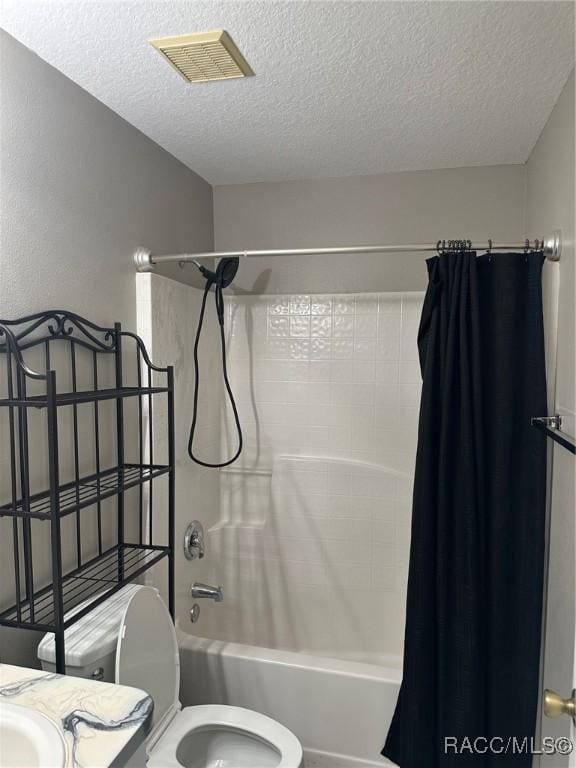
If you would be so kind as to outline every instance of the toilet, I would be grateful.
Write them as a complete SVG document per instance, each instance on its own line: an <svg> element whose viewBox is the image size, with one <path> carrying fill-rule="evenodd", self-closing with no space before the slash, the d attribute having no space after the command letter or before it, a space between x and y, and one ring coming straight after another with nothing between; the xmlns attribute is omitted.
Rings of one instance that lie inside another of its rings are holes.
<svg viewBox="0 0 576 768"><path fill-rule="evenodd" d="M247 709L225 705L205 705L182 708L179 699L179 657L176 633L166 606L155 588L137 585L128 585L65 631L66 674L132 686L146 691L154 701L153 723L146 741L147 768L284 768L304 768L301 744L293 733L271 718ZM38 647L38 655L43 669L55 673L55 654L54 637L51 633L44 636Z"/></svg>

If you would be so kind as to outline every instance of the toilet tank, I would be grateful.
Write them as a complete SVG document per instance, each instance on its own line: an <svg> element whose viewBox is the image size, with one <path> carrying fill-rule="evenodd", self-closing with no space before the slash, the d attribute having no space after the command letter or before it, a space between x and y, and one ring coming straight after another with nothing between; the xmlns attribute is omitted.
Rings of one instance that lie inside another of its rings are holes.
<svg viewBox="0 0 576 768"><path fill-rule="evenodd" d="M78 677L115 682L115 661L119 628L130 598L142 587L136 584L128 584L65 630L65 658L66 674ZM55 641L53 633L46 633L38 646L37 655L43 670L56 673L55 654ZM66 620L76 612L80 611L90 600L77 606L65 615Z"/></svg>

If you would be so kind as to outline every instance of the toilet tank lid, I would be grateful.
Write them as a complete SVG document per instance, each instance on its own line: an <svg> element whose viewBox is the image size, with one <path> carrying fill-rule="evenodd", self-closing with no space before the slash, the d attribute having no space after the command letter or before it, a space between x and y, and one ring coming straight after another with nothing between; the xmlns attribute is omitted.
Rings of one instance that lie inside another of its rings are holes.
<svg viewBox="0 0 576 768"><path fill-rule="evenodd" d="M143 588L139 584L128 584L92 610L77 622L65 630L65 662L67 666L76 667L86 666L103 657L116 651L119 631L127 605L135 593ZM37 655L41 661L55 663L55 642L53 633L46 633L38 646ZM65 621L81 610L95 598L93 596L65 614Z"/></svg>

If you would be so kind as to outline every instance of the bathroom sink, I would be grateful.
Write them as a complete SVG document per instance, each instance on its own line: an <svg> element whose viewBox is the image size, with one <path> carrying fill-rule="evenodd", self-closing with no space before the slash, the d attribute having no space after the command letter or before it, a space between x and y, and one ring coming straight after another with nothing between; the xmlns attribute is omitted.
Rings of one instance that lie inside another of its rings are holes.
<svg viewBox="0 0 576 768"><path fill-rule="evenodd" d="M64 741L59 731L50 719L38 712L29 708L0 701L0 768L41 768L45 766L64 766L66 753Z"/></svg>

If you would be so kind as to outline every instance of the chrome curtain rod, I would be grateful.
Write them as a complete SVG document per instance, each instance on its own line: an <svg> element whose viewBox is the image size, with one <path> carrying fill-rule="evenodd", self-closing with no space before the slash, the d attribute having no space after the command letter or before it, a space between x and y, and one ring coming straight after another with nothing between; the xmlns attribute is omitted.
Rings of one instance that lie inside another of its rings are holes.
<svg viewBox="0 0 576 768"><path fill-rule="evenodd" d="M440 241L424 244L394 244L344 246L286 249L246 250L155 255L145 248L139 248L135 253L133 259L138 272L151 272L159 264L175 262L183 265L188 262L195 263L198 267L200 261L205 259L238 257L243 258L356 254L418 252L436 252L458 247L454 243L464 244L467 249L487 252L503 251L542 250L550 261L559 261L561 249L561 232L557 231L544 240L529 240L513 243L495 243L490 240L486 242L456 241Z"/></svg>

